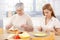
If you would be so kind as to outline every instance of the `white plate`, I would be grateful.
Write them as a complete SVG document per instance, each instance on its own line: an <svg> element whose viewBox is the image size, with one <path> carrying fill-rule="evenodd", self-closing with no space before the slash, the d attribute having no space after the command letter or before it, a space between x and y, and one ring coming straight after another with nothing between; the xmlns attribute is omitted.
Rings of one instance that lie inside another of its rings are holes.
<svg viewBox="0 0 60 40"><path fill-rule="evenodd" d="M48 35L47 33L40 32L38 33L32 33L33 36L40 37L44 37Z"/></svg>

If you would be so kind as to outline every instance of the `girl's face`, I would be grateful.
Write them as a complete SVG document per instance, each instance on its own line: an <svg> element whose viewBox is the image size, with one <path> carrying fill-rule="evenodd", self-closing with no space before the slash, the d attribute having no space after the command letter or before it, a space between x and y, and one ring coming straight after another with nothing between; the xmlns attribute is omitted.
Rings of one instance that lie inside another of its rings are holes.
<svg viewBox="0 0 60 40"><path fill-rule="evenodd" d="M47 17L51 17L52 11L48 10L49 9L44 9L46 10L42 10L44 11L44 15Z"/></svg>

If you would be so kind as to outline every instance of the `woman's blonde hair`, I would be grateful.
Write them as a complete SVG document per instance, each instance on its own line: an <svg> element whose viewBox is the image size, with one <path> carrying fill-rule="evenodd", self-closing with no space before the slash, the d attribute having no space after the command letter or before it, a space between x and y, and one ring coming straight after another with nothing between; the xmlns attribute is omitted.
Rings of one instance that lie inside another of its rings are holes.
<svg viewBox="0 0 60 40"><path fill-rule="evenodd" d="M51 5L49 4L45 4L42 9L43 11L43 15L45 15L44 12L45 9L48 9L49 11L53 11L52 12L51 16L56 17L53 10Z"/></svg>

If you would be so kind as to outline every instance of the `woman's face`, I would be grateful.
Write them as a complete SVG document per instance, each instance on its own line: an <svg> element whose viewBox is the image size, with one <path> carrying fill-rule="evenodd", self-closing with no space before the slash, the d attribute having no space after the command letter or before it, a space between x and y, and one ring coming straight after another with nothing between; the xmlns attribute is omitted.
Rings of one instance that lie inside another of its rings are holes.
<svg viewBox="0 0 60 40"><path fill-rule="evenodd" d="M44 10L44 15L47 17L51 17L52 11L51 11L47 9Z"/></svg>
<svg viewBox="0 0 60 40"><path fill-rule="evenodd" d="M17 8L16 13L20 15L23 14L23 9L18 9Z"/></svg>

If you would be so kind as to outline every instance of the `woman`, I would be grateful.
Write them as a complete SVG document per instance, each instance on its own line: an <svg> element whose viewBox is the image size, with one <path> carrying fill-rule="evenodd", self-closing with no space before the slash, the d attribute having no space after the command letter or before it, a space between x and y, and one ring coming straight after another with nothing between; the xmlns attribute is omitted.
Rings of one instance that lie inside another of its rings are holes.
<svg viewBox="0 0 60 40"><path fill-rule="evenodd" d="M60 23L58 19L56 17L52 8L50 4L47 4L43 6L43 9L42 7L44 18L43 16L40 20L40 27L38 27L38 30L41 31L50 32L50 31L54 32L58 31L59 33L60 27Z"/></svg>
<svg viewBox="0 0 60 40"><path fill-rule="evenodd" d="M29 32L33 31L32 22L30 16L24 13L24 4L22 3L17 3L16 6L16 14L11 17L10 23L7 24L6 28L7 30L11 29L9 30L16 29L17 29L21 31L23 31L21 30Z"/></svg>

